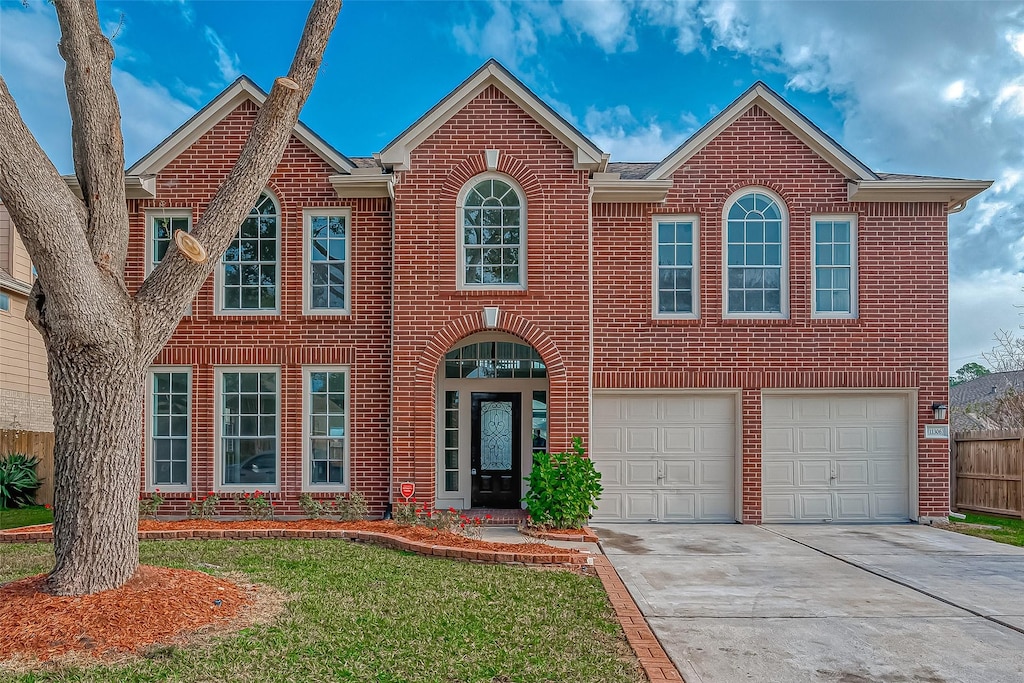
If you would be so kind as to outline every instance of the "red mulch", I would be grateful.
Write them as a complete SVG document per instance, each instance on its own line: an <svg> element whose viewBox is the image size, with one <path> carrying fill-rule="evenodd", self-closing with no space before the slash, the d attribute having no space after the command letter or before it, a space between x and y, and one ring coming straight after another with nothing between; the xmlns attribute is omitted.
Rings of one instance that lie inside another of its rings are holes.
<svg viewBox="0 0 1024 683"><path fill-rule="evenodd" d="M0 661L17 655L45 661L73 653L87 654L97 658L120 652L131 652L210 625L230 621L240 610L251 602L244 589L230 581L213 577L201 572L140 565L137 575L122 587L90 595L71 597L56 596L43 591L46 575L33 576L0 586Z"/></svg>
<svg viewBox="0 0 1024 683"><path fill-rule="evenodd" d="M391 521L373 521L341 522L327 519L277 520L246 521L242 520L230 521L189 519L174 521L139 520L139 531L225 530L234 529L254 530L259 529L289 529L312 530L342 529L382 533L410 540L461 549L488 550L499 552L514 552L518 554L542 555L554 553L575 553L575 549L556 548L539 542L519 543L500 543L480 540L459 534L423 526L404 526ZM32 527L33 531L45 532L51 530L51 524ZM9 529L10 533L22 529Z"/></svg>

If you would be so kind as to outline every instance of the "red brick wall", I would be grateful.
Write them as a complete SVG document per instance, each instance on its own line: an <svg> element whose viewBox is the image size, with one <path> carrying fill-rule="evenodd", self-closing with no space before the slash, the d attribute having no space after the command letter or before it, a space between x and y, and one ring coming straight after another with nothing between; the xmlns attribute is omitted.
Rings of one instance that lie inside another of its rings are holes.
<svg viewBox="0 0 1024 683"><path fill-rule="evenodd" d="M759 108L755 106L679 169L665 204L596 204L594 216L594 388L742 388L743 480L743 522L761 521L760 456L760 391L764 388L921 388L917 402L920 515L940 515L948 511L948 441L923 439L923 425L932 422L931 402L947 400L947 243L945 206L938 204L883 204L847 203L845 178ZM722 319L722 210L731 193L746 186L764 186L781 195L789 211L789 320L750 320ZM700 320L652 320L652 213L699 214ZM852 213L858 214L859 318L854 320L811 319L811 214Z"/></svg>
<svg viewBox="0 0 1024 683"><path fill-rule="evenodd" d="M308 364L350 364L351 488L363 492L377 510L387 501L389 445L388 420L390 230L390 212L387 199L341 200L327 180L334 170L293 136L268 186L279 200L279 279L280 315L215 316L213 278L204 285L193 305L192 315L185 317L154 364L192 365L192 492L202 495L215 488L213 480L215 403L214 366L235 364L280 366L280 433L282 513L297 513L302 469L302 366ZM244 103L163 169L158 176L157 199L131 203L133 236L130 254L129 287L139 286L145 270L145 208L192 208L193 222L198 220L220 181L231 167L255 118L255 104ZM303 208L351 206L350 250L352 315L348 316L304 316L302 310ZM171 507L174 513L184 513L189 495L171 495Z"/></svg>
<svg viewBox="0 0 1024 683"><path fill-rule="evenodd" d="M573 169L573 153L497 89L489 86L413 151L409 171L401 173L396 186L394 308L394 388L393 417L395 481L415 480L419 499L432 500L435 486L435 374L440 360L454 342L482 329L481 311L484 306L500 306L499 329L519 336L539 350L549 369L549 444L556 449L567 448L572 435L587 436L589 344L588 301L588 173ZM488 149L500 150L498 171L512 177L527 193L527 291L457 291L457 194L471 178L486 171L484 153Z"/></svg>

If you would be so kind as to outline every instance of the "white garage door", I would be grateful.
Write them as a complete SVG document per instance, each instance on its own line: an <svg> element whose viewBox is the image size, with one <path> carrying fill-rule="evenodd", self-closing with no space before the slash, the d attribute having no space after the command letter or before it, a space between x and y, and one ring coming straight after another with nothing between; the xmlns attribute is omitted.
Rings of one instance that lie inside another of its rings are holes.
<svg viewBox="0 0 1024 683"><path fill-rule="evenodd" d="M909 451L908 398L900 395L851 394L845 395L764 395L762 410L762 489L764 522L887 522L906 521L909 517Z"/></svg>
<svg viewBox="0 0 1024 683"><path fill-rule="evenodd" d="M594 516L595 521L650 521L735 522L734 500L736 455L735 399L732 395L635 394L595 395L591 456L602 475L603 493Z"/></svg>

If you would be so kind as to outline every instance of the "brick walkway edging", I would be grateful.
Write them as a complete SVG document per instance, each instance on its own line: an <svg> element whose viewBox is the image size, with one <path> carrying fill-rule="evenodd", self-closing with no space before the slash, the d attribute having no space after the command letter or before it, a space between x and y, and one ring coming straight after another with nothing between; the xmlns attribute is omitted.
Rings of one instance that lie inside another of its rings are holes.
<svg viewBox="0 0 1024 683"><path fill-rule="evenodd" d="M613 608L630 644L651 683L661 683L669 681L686 683L651 630L635 602L606 556L594 556L594 565L608 595Z"/></svg>
<svg viewBox="0 0 1024 683"><path fill-rule="evenodd" d="M238 529L216 530L204 529L169 531L139 531L139 540L179 540L186 539L209 540L246 540L264 538L339 539L378 544L389 548L408 551L427 556L454 558L478 563L577 566L588 564L590 559L597 556L586 553L574 553L554 552L543 554L457 548L420 542L379 532L341 529L314 529ZM23 531L19 532L0 532L0 543L52 542L52 531Z"/></svg>
<svg viewBox="0 0 1024 683"><path fill-rule="evenodd" d="M599 537L588 527L583 527L580 533L570 533L550 531L524 526L519 529L520 533L543 540L551 540L573 542L599 543Z"/></svg>

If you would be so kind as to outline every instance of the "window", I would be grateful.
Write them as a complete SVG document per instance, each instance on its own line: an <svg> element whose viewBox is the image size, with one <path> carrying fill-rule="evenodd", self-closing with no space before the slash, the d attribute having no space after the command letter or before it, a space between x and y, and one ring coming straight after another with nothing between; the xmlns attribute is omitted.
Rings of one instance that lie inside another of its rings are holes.
<svg viewBox="0 0 1024 683"><path fill-rule="evenodd" d="M460 478L459 463L459 391L445 391L444 421L444 491L449 492L455 492L459 491Z"/></svg>
<svg viewBox="0 0 1024 683"><path fill-rule="evenodd" d="M279 212L274 199L264 192L240 227L238 235L228 248L222 258L220 287L222 299L220 307L222 311L258 313L278 312L278 232Z"/></svg>
<svg viewBox="0 0 1024 683"><path fill-rule="evenodd" d="M459 284L466 287L511 288L521 289L525 287L525 213L520 191L507 178L489 177L473 184L465 193L460 212L459 246L462 258L460 267Z"/></svg>
<svg viewBox="0 0 1024 683"><path fill-rule="evenodd" d="M173 235L176 230L190 231L190 217L186 215L165 215L161 213L148 213L149 225L149 242L147 246L147 257L146 273L151 272L163 259L169 246L173 239Z"/></svg>
<svg viewBox="0 0 1024 683"><path fill-rule="evenodd" d="M697 317L697 270L694 265L697 251L697 222L695 217L656 217L654 223L655 243L654 247L655 317L669 317L692 318Z"/></svg>
<svg viewBox="0 0 1024 683"><path fill-rule="evenodd" d="M348 487L348 473L349 432L348 425L348 367L317 367L304 369L305 395L305 411L306 457L304 467L304 489L334 489Z"/></svg>
<svg viewBox="0 0 1024 683"><path fill-rule="evenodd" d="M217 371L218 410L220 451L219 470L219 486L266 490L279 485L278 468L278 396L279 370L260 367L221 369Z"/></svg>
<svg viewBox="0 0 1024 683"><path fill-rule="evenodd" d="M725 268L726 286L725 311L726 317L765 317L788 318L788 290L787 217L784 205L776 195L765 190L744 190L730 198L726 205L725 224L726 239Z"/></svg>
<svg viewBox="0 0 1024 683"><path fill-rule="evenodd" d="M486 341L466 345L449 351L445 357L445 377L481 379L498 378L547 378L546 366L538 352L530 346L513 342L497 341Z"/></svg>
<svg viewBox="0 0 1024 683"><path fill-rule="evenodd" d="M856 270L856 216L831 216L815 218L812 222L814 246L812 267L814 282L813 314L818 317L857 317L856 300L857 283Z"/></svg>
<svg viewBox="0 0 1024 683"><path fill-rule="evenodd" d="M328 313L349 314L350 270L349 266L350 220L351 213L348 209L330 210L317 209L304 211L306 262L305 280L306 284L305 312L320 314Z"/></svg>
<svg viewBox="0 0 1024 683"><path fill-rule="evenodd" d="M0 293L0 311L6 312L10 312L10 299L9 295L4 293Z"/></svg>
<svg viewBox="0 0 1024 683"><path fill-rule="evenodd" d="M150 371L149 381L150 392L147 453L148 488L161 487L166 490L188 490L189 485L190 423L190 402L191 374L189 368L159 368Z"/></svg>

